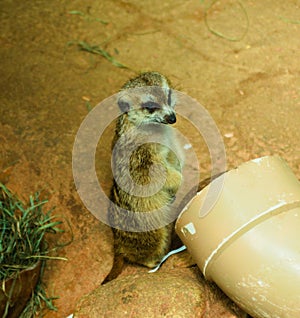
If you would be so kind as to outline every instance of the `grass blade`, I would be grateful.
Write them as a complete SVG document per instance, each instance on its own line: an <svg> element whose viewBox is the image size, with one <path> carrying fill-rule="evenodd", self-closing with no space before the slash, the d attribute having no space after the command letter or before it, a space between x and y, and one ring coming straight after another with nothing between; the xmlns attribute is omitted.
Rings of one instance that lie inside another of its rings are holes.
<svg viewBox="0 0 300 318"><path fill-rule="evenodd" d="M78 42L78 45L81 50L86 51L90 53L99 55L105 58L106 59L115 66L120 68L124 68L128 69L129 67L119 62L112 56L106 51L99 46L92 46L87 43L83 41L79 41L81 42Z"/></svg>

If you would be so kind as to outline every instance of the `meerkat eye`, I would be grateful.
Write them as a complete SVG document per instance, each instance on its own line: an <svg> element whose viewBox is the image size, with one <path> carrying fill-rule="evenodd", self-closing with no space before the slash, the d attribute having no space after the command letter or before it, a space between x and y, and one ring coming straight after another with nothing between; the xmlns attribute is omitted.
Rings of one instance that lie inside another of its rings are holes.
<svg viewBox="0 0 300 318"><path fill-rule="evenodd" d="M150 101L147 102L142 104L142 108L147 110L148 112L152 113L157 110L160 109L161 109L161 107L158 103Z"/></svg>

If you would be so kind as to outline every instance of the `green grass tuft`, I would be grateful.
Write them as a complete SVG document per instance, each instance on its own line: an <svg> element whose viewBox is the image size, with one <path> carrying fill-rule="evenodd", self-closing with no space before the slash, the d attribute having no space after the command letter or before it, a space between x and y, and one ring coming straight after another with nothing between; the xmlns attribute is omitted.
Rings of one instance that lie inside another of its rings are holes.
<svg viewBox="0 0 300 318"><path fill-rule="evenodd" d="M63 222L54 220L55 216L51 215L53 209L46 212L43 211L43 207L47 200L40 200L38 193L30 197L26 205L22 202L14 195L0 182L0 277L0 281L17 278L20 272L33 266L39 261L42 261L42 273L45 260L54 259L66 260L66 258L49 256L50 252L54 251L59 247L65 246L71 242L73 238L73 233L71 241L66 244L57 245L57 247L50 249L45 238L46 233L53 233L53 234L65 232L58 227ZM56 299L47 297L41 280L42 274L41 275L39 281L25 310L20 317L25 318L34 317L36 313L41 311L45 304L48 309L56 310L51 300ZM9 303L9 298L5 309L7 310ZM3 283L1 288L6 287Z"/></svg>
<svg viewBox="0 0 300 318"><path fill-rule="evenodd" d="M40 201L38 193L30 197L28 203L24 204L11 193L4 185L0 183L0 265L0 280L5 280L14 276L15 272L31 267L40 259L51 258L48 253L44 239L45 233L56 233L61 231L57 226L61 224L61 221L53 221L54 217L51 214L52 210L48 211L44 213L42 207L48 200Z"/></svg>

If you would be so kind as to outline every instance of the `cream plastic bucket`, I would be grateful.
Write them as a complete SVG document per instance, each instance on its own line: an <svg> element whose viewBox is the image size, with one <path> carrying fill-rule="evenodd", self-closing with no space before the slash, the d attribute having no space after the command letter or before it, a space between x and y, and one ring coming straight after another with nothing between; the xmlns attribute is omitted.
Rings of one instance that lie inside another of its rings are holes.
<svg viewBox="0 0 300 318"><path fill-rule="evenodd" d="M263 157L243 164L239 167L224 174L216 179L195 196L182 211L176 223L176 231L197 263L206 278L215 282L228 296L253 317L266 318L300 318L300 183L283 159L276 157Z"/></svg>

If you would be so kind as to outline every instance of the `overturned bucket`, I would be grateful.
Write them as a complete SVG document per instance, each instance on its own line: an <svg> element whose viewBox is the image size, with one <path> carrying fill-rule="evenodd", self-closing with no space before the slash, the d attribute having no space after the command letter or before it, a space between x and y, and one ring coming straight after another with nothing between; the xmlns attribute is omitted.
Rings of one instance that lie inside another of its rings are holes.
<svg viewBox="0 0 300 318"><path fill-rule="evenodd" d="M176 231L197 263L206 278L213 281L232 299L247 312L254 317L261 318L293 318L300 317L300 183L284 160L278 157L263 157L243 164L236 169L230 171L217 178L194 197L183 210L176 223Z"/></svg>

